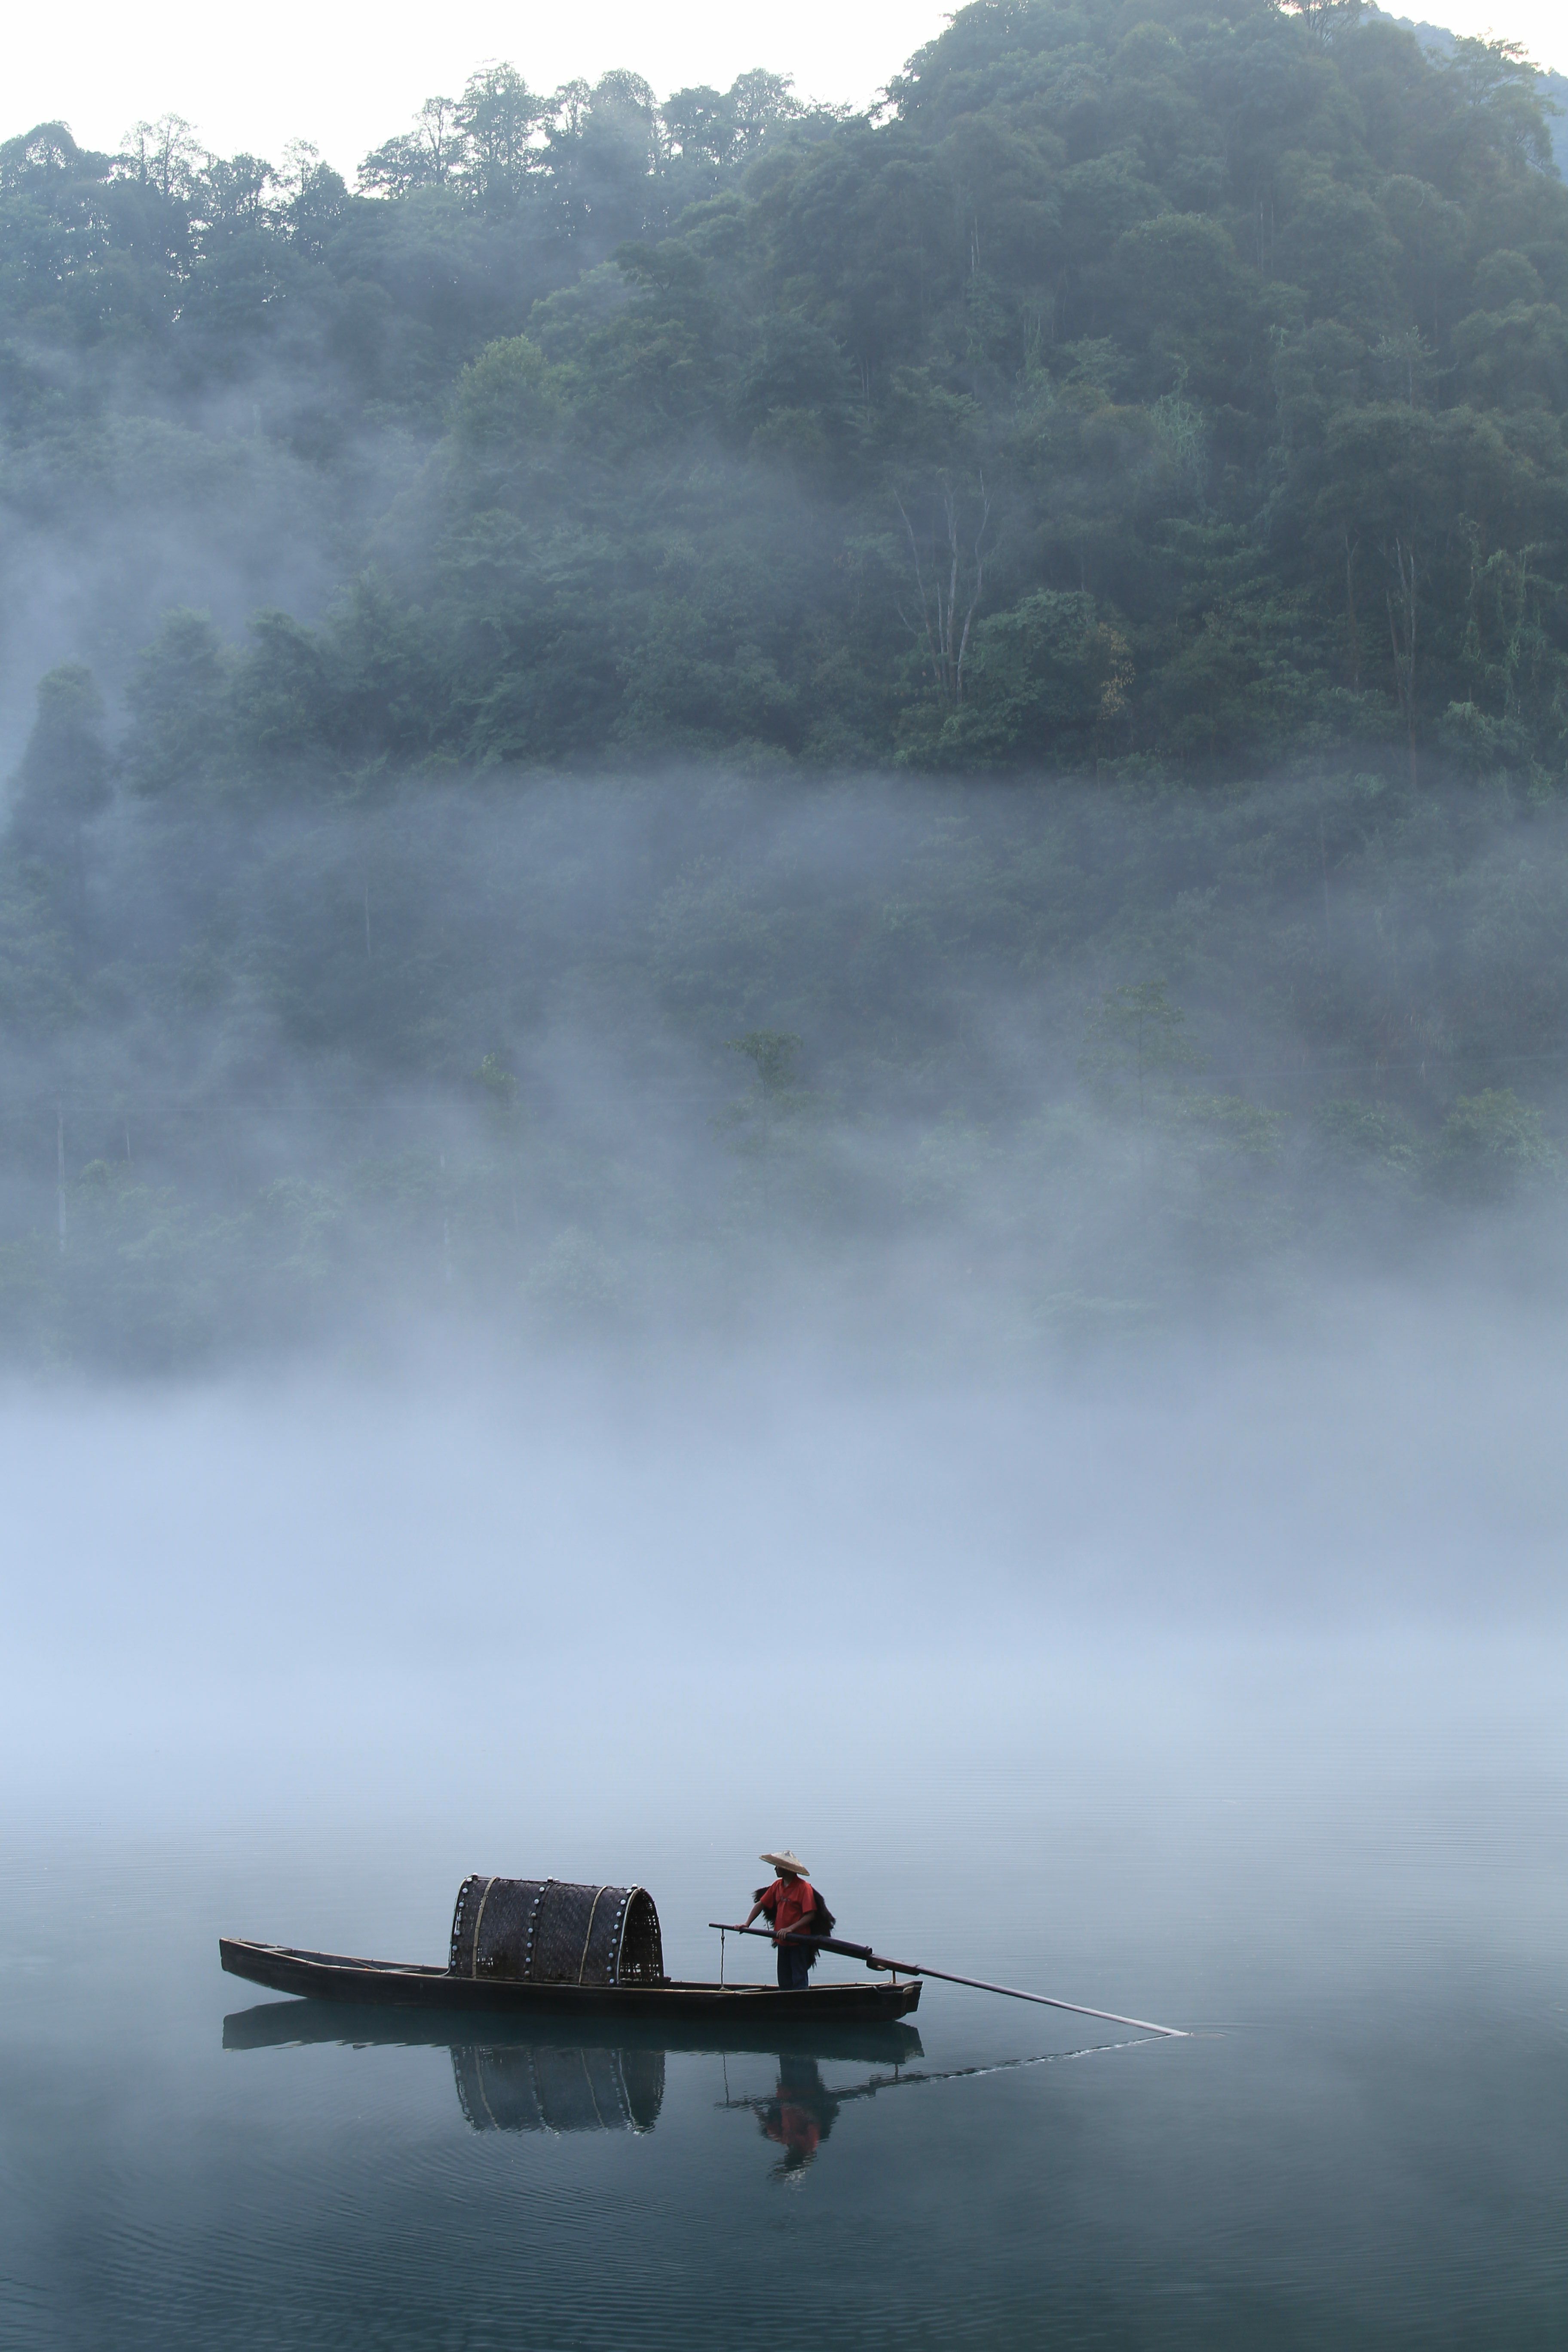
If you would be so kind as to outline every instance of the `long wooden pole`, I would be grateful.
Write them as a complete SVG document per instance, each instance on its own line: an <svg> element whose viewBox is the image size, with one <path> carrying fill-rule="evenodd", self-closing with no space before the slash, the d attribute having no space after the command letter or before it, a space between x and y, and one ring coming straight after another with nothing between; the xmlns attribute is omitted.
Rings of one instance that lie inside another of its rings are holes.
<svg viewBox="0 0 1568 2352"><path fill-rule="evenodd" d="M793 1935L787 1940L859 1958L873 1969L931 1978L1133 2028L1169 2038L1188 2038L1187 2030L1170 2028L1157 2023L1063 2000L1059 1999L879 1956L871 1948L828 1937L816 1937ZM772 1930L737 1927L731 1923L709 1922L710 1927L764 1937L773 1942Z"/></svg>

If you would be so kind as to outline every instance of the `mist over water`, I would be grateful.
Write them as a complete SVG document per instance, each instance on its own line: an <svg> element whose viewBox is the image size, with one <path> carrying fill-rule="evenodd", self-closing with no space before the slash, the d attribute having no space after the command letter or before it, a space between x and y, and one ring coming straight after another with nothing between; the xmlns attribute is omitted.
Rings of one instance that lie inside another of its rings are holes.
<svg viewBox="0 0 1568 2352"><path fill-rule="evenodd" d="M1211 813L1212 832L1067 790L1006 799L678 777L174 829L132 813L105 820L88 872L91 980L72 1027L68 1094L47 1027L11 1041L0 1739L3 2244L8 2325L28 2345L598 2344L638 2320L658 2343L723 2345L781 2273L812 2278L850 2343L1406 2343L1546 2344L1563 2317L1564 1878L1563 1256L1552 1066L1480 1117L1443 1111L1485 1054L1485 1004L1548 937L1558 831L1437 809L1410 822L1451 828L1440 894L1345 874L1328 920L1284 868L1270 920L1184 948L1179 908L1282 822L1289 796ZM321 2014L220 1974L217 1935L439 1963L458 1883L472 1869L649 1885L672 1974L704 1979L775 1841L803 1851L848 1934L903 1957L1194 2031L1177 2044L928 1981L910 2039L691 2049L653 2025L585 2045L562 2028ZM1322 999L1279 986L1308 942L1325 991L1351 976L1374 1026L1326 1044ZM1368 1077L1378 1021L1448 992L1442 1035ZM1536 879L1523 927L1500 932L1489 910L1523 842ZM69 1138L62 1248L43 1136Z"/></svg>
<svg viewBox="0 0 1568 2352"><path fill-rule="evenodd" d="M658 2341L720 2344L784 2266L830 2294L850 2342L1548 2342L1563 2311L1563 1825L1561 1375L1551 1318L1470 1286L1415 1295L1391 1283L1290 1331L1167 1334L986 1382L788 1342L521 1358L443 1327L375 1370L317 1365L138 1386L70 1381L9 1392L2 1466L10 1527L5 1678L5 2276L23 2341L135 2344L608 2342L636 2314ZM401 2040L383 2018L290 2027L282 2005L217 1973L217 1933L438 1961L458 1880L473 1867L647 1883L658 1900L672 1974L714 1973L712 1919L742 1911L761 1845L783 1835L805 1852L849 1932L910 1958L1199 2029L1199 2039L1068 2056L1120 2032L928 1983L912 2047L889 2054L665 2052L651 2125L619 2119L646 2056L542 2048L465 2021Z"/></svg>
<svg viewBox="0 0 1568 2352"><path fill-rule="evenodd" d="M1283 1356L1359 1317L1375 1348L1430 1311L1466 1326L1561 1294L1564 835L1557 815L1328 778L1187 803L1044 780L1020 786L777 782L701 769L652 775L393 787L364 807L111 811L88 827L56 907L27 866L11 904L0 1159L0 1347L34 1371L174 1376L263 1360L348 1364L581 1349L657 1363L837 1352L878 1382L888 1369L993 1389L1088 1348L1133 1365L1225 1329L1277 1328Z"/></svg>

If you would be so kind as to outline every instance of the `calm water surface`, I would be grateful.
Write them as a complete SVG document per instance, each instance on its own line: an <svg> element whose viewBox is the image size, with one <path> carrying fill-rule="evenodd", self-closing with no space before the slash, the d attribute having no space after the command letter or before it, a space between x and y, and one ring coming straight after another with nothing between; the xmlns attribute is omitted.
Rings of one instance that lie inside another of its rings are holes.
<svg viewBox="0 0 1568 2352"><path fill-rule="evenodd" d="M95 1451L100 1481L71 1479L34 1432L2 1467L42 1533L7 1593L0 1884L0 2333L7 2346L174 2352L260 2347L721 2347L809 2326L847 2346L1560 2347L1568 2340L1568 1782L1563 1636L1547 1619L1504 1636L1390 1608L1356 1625L1345 1593L1314 1624L1161 1620L1119 1590L1098 1612L1026 1587L1030 1496L998 1480L985 1507L1018 1531L953 1580L921 1552L923 1504L874 1460L860 1495L854 1568L809 1545L740 1452L716 1500L624 1433L566 1497L541 1449L437 1437L424 1509L412 1437L372 1412L325 1467L298 1434L247 1423L222 1444L152 1423ZM708 1919L744 1908L766 1843L804 1852L849 1933L940 1964L1193 2028L1173 2042L928 1984L910 2034L692 2049L629 2031L602 2045L289 2005L219 1972L219 1931L388 1958L442 1959L458 1884L470 1869L647 1884L658 1900L672 1974L715 1971ZM563 1572L591 1538L593 1573Z"/></svg>
<svg viewBox="0 0 1568 2352"><path fill-rule="evenodd" d="M396 2021L279 2001L218 1973L217 1927L354 1945L378 1917L377 1951L437 1958L447 1921L430 1835L370 1851L363 1827L312 1851L200 1840L174 1851L67 1839L12 1854L4 1926L4 2273L8 2340L43 2346L479 2345L731 2344L807 2287L847 2342L1561 2346L1568 2322L1568 1997L1542 1889L1557 1879L1568 1809L1562 1788L1456 1777L1380 1790L1352 1811L1252 1798L1153 1801L1152 1817L1010 1787L984 1834L931 1787L910 1789L929 1826L918 1853L885 1789L834 1825L836 1898L858 1926L896 1922L923 1950L1100 2000L1134 2000L1197 2030L1163 2043L930 1984L910 2034L781 2036L778 2048L670 2049L646 2028L584 2050L563 2034ZM747 1869L681 1869L673 1843L658 1873L675 1965L702 1965L701 1921ZM1163 1932L1143 1899L1119 1900L1107 1859L1163 1887ZM857 1899L848 1851L909 1856ZM453 1838L449 1892L471 1858Z"/></svg>

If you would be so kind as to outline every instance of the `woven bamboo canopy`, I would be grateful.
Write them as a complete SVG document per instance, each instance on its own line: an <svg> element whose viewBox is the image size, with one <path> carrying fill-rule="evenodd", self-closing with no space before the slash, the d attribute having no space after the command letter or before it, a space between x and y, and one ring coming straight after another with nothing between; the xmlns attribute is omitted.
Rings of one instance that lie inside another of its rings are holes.
<svg viewBox="0 0 1568 2352"><path fill-rule="evenodd" d="M658 1986L665 1982L658 1908L645 1888L584 1885L552 1880L531 1881L473 1874L463 1881L455 1906L448 1967L450 1974L552 1985Z"/></svg>

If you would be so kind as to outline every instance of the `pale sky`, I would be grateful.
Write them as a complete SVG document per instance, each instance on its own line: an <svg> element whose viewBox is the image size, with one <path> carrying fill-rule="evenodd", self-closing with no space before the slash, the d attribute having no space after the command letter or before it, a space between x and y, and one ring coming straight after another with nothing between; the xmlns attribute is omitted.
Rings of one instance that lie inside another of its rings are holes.
<svg viewBox="0 0 1568 2352"><path fill-rule="evenodd" d="M465 0L444 9L404 0L273 0L265 11L216 10L205 0L154 0L133 9L116 0L81 0L68 10L18 6L7 25L0 137L61 117L84 144L112 151L132 121L173 110L192 121L205 143L222 153L245 149L277 160L290 138L310 139L348 175L367 149L403 127L426 95L457 93L475 64L505 58L546 92L568 78L625 66L643 73L661 96L689 81L725 85L756 64L794 75L800 95L866 103L915 47L940 30L951 8L923 0L767 0L721 6L713 0L667 0L659 10L615 0L566 8ZM1470 34L1495 29L1522 41L1538 61L1568 71L1568 12L1560 0L1509 0L1505 16L1487 0L1443 0L1409 11Z"/></svg>

